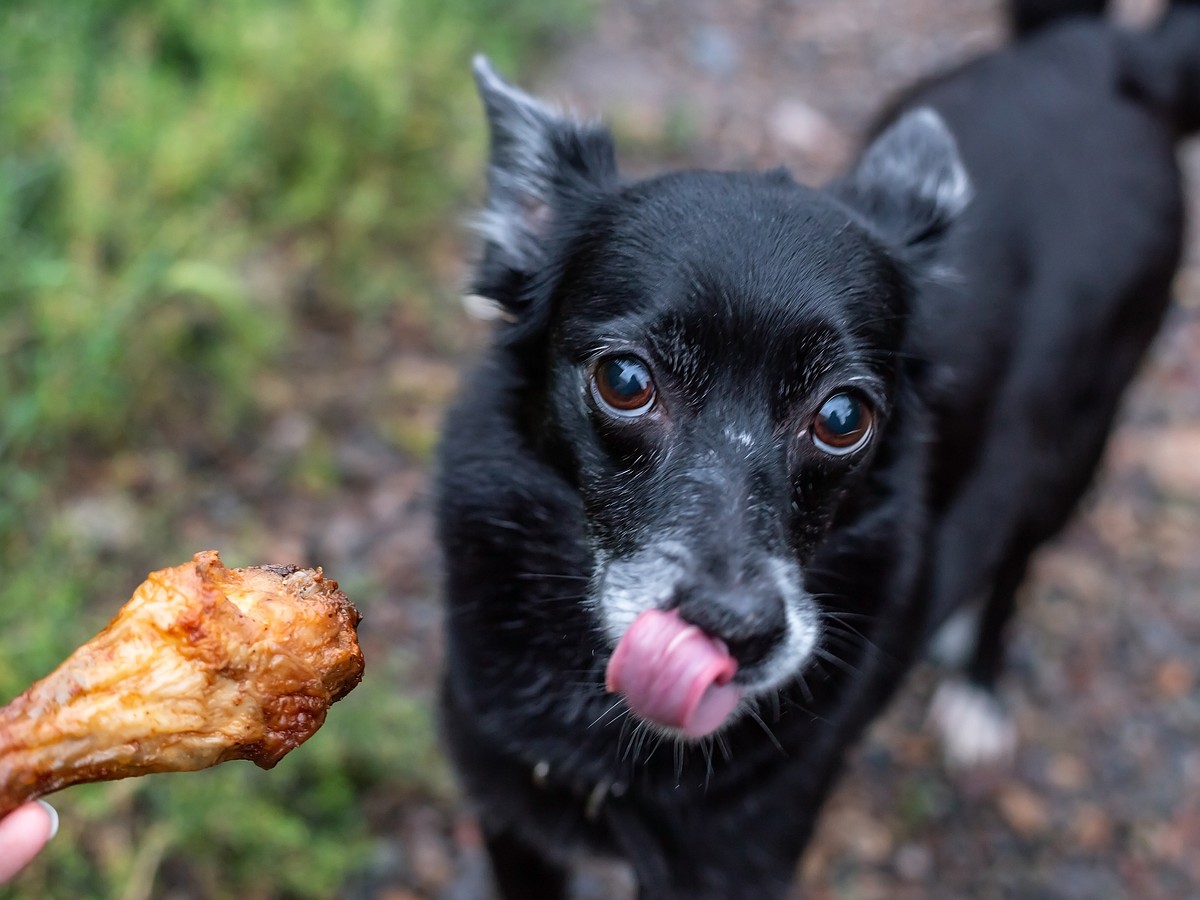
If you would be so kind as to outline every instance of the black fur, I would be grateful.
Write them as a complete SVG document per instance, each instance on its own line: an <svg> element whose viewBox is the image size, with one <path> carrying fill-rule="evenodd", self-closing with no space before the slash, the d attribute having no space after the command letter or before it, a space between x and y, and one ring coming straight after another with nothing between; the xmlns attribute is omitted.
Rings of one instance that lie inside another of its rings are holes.
<svg viewBox="0 0 1200 900"><path fill-rule="evenodd" d="M1108 6L1108 0L1010 0L1009 6L1012 29L1017 36L1025 36L1041 29L1063 18L1071 16L1104 15Z"/></svg>
<svg viewBox="0 0 1200 900"><path fill-rule="evenodd" d="M847 177L822 192L796 185L783 170L764 174L681 172L630 184L618 179L608 133L561 118L477 65L493 136L486 249L475 286L508 319L449 417L440 456L439 524L448 580L444 729L463 782L479 811L502 891L508 898L563 897L566 863L583 851L628 859L645 898L782 897L847 747L884 705L935 627L963 602L984 597L993 629L977 646L970 669L985 684L997 674L1001 629L1032 550L1060 528L1089 482L1121 394L1162 317L1181 247L1182 207L1172 144L1193 119L1183 73L1200 56L1200 43L1175 46L1171 67L1145 49L1152 40L1086 21L1048 29L911 94L908 113L886 128ZM615 636L600 607L611 567L649 555L648 579L672 571L669 595L645 603L672 606L735 649L748 683L769 674L770 656L789 628L780 611L789 603L812 606L821 638L807 662L711 738L686 742L640 726L603 686ZM606 353L633 354L649 363L659 392L652 414L627 421L606 412L587 387L592 365ZM873 435L858 452L834 457L812 442L812 420L827 396L851 390L875 411ZM787 577L770 575L785 557L801 576L804 592L788 596Z"/></svg>

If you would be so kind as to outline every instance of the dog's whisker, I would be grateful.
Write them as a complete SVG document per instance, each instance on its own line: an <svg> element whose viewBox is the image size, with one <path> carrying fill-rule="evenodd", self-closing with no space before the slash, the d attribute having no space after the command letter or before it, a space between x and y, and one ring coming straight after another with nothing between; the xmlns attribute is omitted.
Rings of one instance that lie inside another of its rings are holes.
<svg viewBox="0 0 1200 900"><path fill-rule="evenodd" d="M805 674L802 672L797 674L797 683L806 703L810 705L814 703L814 696L811 689L808 684ZM780 713L778 696L776 694L775 701L775 718L778 720Z"/></svg>
<svg viewBox="0 0 1200 900"><path fill-rule="evenodd" d="M645 723L633 716L626 719L618 738L617 746L620 760L623 762L631 758L631 753L636 762L635 744L638 736Z"/></svg>
<svg viewBox="0 0 1200 900"><path fill-rule="evenodd" d="M643 721L639 721L635 729L632 760L636 763L639 759L648 760L648 756L643 758L643 754L647 741L653 737L652 731L647 723Z"/></svg>
<svg viewBox="0 0 1200 900"><path fill-rule="evenodd" d="M727 762L732 762L732 751L727 739L723 733L717 733L713 736L715 745L722 755L723 759Z"/></svg>
<svg viewBox="0 0 1200 900"><path fill-rule="evenodd" d="M555 603L578 602L588 599L586 595L576 594L571 594L567 595L549 596L529 595L539 603Z"/></svg>
<svg viewBox="0 0 1200 900"><path fill-rule="evenodd" d="M588 729L592 728L621 705L622 700L618 698L588 725Z"/></svg>
<svg viewBox="0 0 1200 900"><path fill-rule="evenodd" d="M845 645L860 648L868 647L875 650L879 650L872 639L858 630L840 623L828 623L823 630L823 636L829 640L835 640Z"/></svg>
<svg viewBox="0 0 1200 900"><path fill-rule="evenodd" d="M666 736L662 733L648 727L647 730L647 739L651 741L651 746L644 758L644 763L648 765L651 760L661 746Z"/></svg>
<svg viewBox="0 0 1200 900"><path fill-rule="evenodd" d="M621 728L616 741L617 758L624 759L624 755L622 749L629 735L632 727L636 727L637 720L630 709L630 714L624 717L621 721Z"/></svg>
<svg viewBox="0 0 1200 900"><path fill-rule="evenodd" d="M816 647L813 651L815 655L828 662L847 674L853 675L859 673L859 668L846 661L837 655L821 647Z"/></svg>
<svg viewBox="0 0 1200 900"><path fill-rule="evenodd" d="M632 729L628 732L627 742L621 755L621 761L637 762L641 745L644 739L643 735L647 726L643 720L632 717L627 721L632 721Z"/></svg>
<svg viewBox="0 0 1200 900"><path fill-rule="evenodd" d="M713 747L714 741L709 738L705 738L700 745L705 764L705 781L706 789L713 772Z"/></svg>
<svg viewBox="0 0 1200 900"><path fill-rule="evenodd" d="M831 621L846 624L855 621L866 624L879 622L879 617L874 614L845 612L826 609L821 611L821 617L823 621Z"/></svg>
<svg viewBox="0 0 1200 900"><path fill-rule="evenodd" d="M622 720L629 721L633 716L632 711L627 707L618 711L616 714L606 721L602 723L602 727L609 727Z"/></svg>
<svg viewBox="0 0 1200 900"><path fill-rule="evenodd" d="M778 722L781 714L781 699L778 692L770 692L765 699L770 703L771 711L772 721ZM808 694L807 687L804 681L803 673L798 673L799 682L805 687L801 688ZM812 703L811 694L807 702Z"/></svg>
<svg viewBox="0 0 1200 900"><path fill-rule="evenodd" d="M787 756L787 752L776 736L764 720L756 708L751 707L747 709L747 714L753 721L757 723L770 741L782 755Z"/></svg>
<svg viewBox="0 0 1200 900"><path fill-rule="evenodd" d="M793 698L785 696L784 701L788 710L798 713L808 718L810 722L816 722L825 723L829 720L820 715L809 705L799 703Z"/></svg>
<svg viewBox="0 0 1200 900"><path fill-rule="evenodd" d="M585 582L591 581L591 576L566 573L521 572L523 573L517 573L514 577L521 580L567 580Z"/></svg>

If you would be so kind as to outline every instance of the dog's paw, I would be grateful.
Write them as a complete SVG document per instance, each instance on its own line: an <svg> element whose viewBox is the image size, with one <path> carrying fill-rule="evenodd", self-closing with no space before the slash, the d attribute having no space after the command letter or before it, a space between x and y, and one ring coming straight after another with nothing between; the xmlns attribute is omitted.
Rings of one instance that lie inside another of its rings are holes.
<svg viewBox="0 0 1200 900"><path fill-rule="evenodd" d="M928 659L938 665L947 668L954 668L964 666L978 642L980 623L980 608L978 603L959 609L936 631L927 648L926 653Z"/></svg>
<svg viewBox="0 0 1200 900"><path fill-rule="evenodd" d="M1014 759L1017 741L1016 727L1011 716L994 693L961 679L943 681L935 692L929 711L929 722L940 740L946 765L955 770L1008 767Z"/></svg>

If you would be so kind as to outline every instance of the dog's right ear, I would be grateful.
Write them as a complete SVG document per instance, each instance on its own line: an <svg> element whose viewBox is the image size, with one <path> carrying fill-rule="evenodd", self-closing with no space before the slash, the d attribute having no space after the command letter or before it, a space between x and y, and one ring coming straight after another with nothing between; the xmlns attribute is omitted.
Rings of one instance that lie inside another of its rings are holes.
<svg viewBox="0 0 1200 900"><path fill-rule="evenodd" d="M873 141L849 176L833 186L834 191L864 215L876 231L911 259L920 259L934 249L945 230L964 211L972 196L972 186L952 135L940 116L930 108L918 108L905 114Z"/></svg>
<svg viewBox="0 0 1200 900"><path fill-rule="evenodd" d="M486 244L474 285L475 294L496 305L505 318L519 320L527 310L530 277L545 263L547 247L566 205L573 199L613 183L617 173L611 135L603 127L582 123L562 115L502 79L483 55L474 59L474 74L486 110L490 139L487 206L476 222Z"/></svg>

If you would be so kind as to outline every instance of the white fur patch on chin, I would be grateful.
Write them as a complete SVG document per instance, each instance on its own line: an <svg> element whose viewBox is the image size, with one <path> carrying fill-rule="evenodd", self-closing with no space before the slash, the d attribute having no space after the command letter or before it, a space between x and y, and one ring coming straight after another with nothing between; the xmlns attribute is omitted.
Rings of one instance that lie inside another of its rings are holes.
<svg viewBox="0 0 1200 900"><path fill-rule="evenodd" d="M1007 767L1014 759L1017 742L1016 728L1013 719L993 693L959 679L943 681L936 691L930 706L928 721L939 738L947 767L954 769L993 767Z"/></svg>
<svg viewBox="0 0 1200 900"><path fill-rule="evenodd" d="M681 541L665 540L631 557L615 560L598 550L596 569L589 591L590 602L613 646L617 646L638 616L650 609L666 610L696 565L695 554ZM770 574L782 598L787 625L784 638L756 668L739 672L737 683L748 697L773 692L797 677L809 665L820 636L819 617L815 602L803 588L801 572L795 562L778 557L767 557Z"/></svg>

